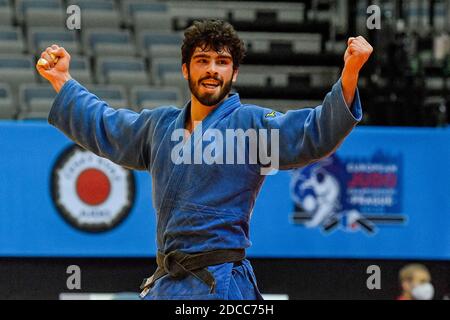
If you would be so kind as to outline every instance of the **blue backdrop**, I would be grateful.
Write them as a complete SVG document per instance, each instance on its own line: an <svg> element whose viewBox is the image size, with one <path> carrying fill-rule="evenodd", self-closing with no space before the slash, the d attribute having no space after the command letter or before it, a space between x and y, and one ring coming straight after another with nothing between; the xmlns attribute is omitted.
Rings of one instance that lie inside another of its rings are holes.
<svg viewBox="0 0 450 320"><path fill-rule="evenodd" d="M403 259L450 259L450 129L392 128L358 127L344 143L330 162L299 171L281 172L274 176L268 177L259 196L253 213L250 233L253 246L247 251L250 257L394 258ZM2 121L0 127L0 256L15 256L146 257L155 255L155 215L151 202L151 178L146 172L135 172L136 186L135 202L128 217L114 229L98 233L87 233L74 228L58 212L50 194L50 181L52 169L61 153L72 144L66 137L45 122L16 122ZM303 183L319 171L339 181L339 205L333 207L331 223L306 227L320 206L317 194Z"/></svg>

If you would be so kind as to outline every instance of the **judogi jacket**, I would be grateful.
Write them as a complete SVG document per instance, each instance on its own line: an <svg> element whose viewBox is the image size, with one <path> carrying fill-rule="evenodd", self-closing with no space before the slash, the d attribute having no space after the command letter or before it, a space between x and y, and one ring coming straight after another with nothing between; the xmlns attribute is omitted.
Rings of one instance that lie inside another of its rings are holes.
<svg viewBox="0 0 450 320"><path fill-rule="evenodd" d="M125 109L113 109L73 79L66 82L56 97L49 115L48 121L76 143L98 155L125 167L149 172L152 178L153 205L157 214L157 247L159 252L166 254L176 250L188 253L195 253L223 249L245 249L251 246L249 235L249 222L258 193L266 176L261 174L262 163L226 164L225 151L215 150L217 160L222 156L224 164L218 163L209 164L181 163L174 161L172 151L180 145L180 140L172 138L175 129L184 129L185 121L190 111L190 101L182 109L172 106L165 106L150 110L145 109L139 113ZM219 130L225 138L227 129L263 129L267 130L278 129L279 137L279 169L283 170L301 167L326 156L333 152L361 119L362 113L359 95L357 90L352 106L348 107L344 98L340 79L318 107L287 111L285 114L254 105L242 104L237 93L233 93L206 117L185 142L183 149L178 156L182 157L184 152L191 150L193 154L200 149L213 146L219 141L204 139L203 135L210 129ZM157 280L145 298L152 299L249 299L260 298L253 271L249 262L245 259L241 265L227 263L207 267L217 280L214 292L205 284L194 276L188 276L183 279L173 279L169 274ZM236 144L235 148L249 149L249 143ZM267 139L270 148L271 139Z"/></svg>

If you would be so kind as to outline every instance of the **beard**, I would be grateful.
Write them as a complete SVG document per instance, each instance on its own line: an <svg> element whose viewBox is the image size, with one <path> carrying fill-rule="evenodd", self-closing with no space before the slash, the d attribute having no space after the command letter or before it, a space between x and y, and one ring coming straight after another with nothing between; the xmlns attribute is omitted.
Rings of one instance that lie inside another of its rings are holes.
<svg viewBox="0 0 450 320"><path fill-rule="evenodd" d="M200 79L196 82L189 76L188 80L189 86L191 92L194 96L201 104L211 107L216 105L219 103L230 93L232 85L232 78L228 81L224 82L221 78L217 77L205 77ZM219 82L218 90L215 90L215 92L208 92L200 93L200 86L202 86L201 82L208 79L212 79Z"/></svg>

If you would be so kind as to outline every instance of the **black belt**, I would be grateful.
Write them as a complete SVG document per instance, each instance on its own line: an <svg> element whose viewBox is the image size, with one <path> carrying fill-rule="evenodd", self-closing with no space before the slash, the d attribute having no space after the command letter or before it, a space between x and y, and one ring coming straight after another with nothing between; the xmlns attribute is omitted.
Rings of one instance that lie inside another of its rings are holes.
<svg viewBox="0 0 450 320"><path fill-rule="evenodd" d="M207 267L209 266L232 262L237 263L245 259L245 249L225 249L223 250L215 250L202 253L190 254L175 250L166 255L160 252L157 255L157 263L158 267L154 274L149 278L145 278L140 288L145 291L141 292L141 296L145 296L156 281L167 274L176 279L182 279L189 275L193 276L207 284L210 288L210 294L215 291L216 282L214 276L208 271Z"/></svg>

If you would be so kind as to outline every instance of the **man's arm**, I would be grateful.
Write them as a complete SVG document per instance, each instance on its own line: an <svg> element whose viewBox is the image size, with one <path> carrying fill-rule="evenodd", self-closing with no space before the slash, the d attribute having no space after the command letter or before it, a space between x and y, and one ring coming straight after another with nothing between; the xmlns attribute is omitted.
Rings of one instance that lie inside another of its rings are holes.
<svg viewBox="0 0 450 320"><path fill-rule="evenodd" d="M289 169L306 165L311 162L327 156L336 150L351 131L362 118L362 109L357 88L358 74L374 49L361 37L348 39L349 45L344 56L345 65L340 79L326 96L322 104L314 109L308 108L297 110L290 110L285 114L281 114L274 117L262 117L257 126L265 128L279 130L279 161L280 169Z"/></svg>
<svg viewBox="0 0 450 320"><path fill-rule="evenodd" d="M346 51L344 55L344 59L345 65L341 76L342 82L342 88L344 96L346 102L349 107L352 105L357 86L360 71L369 58L373 51L372 46L361 36L355 38L349 38L348 42L348 46Z"/></svg>
<svg viewBox="0 0 450 320"><path fill-rule="evenodd" d="M327 156L336 150L346 137L362 118L362 110L358 90L355 91L354 100L350 107L346 103L343 92L342 78L333 85L331 90L325 97L321 105L314 108L304 108L296 110L290 110L284 114L277 113L275 117L270 117L260 116L257 126L268 130L277 129L279 132L279 169L290 169L304 166L314 161ZM264 114L267 114L270 110L265 109ZM274 148L271 144L268 148Z"/></svg>
<svg viewBox="0 0 450 320"><path fill-rule="evenodd" d="M154 111L145 110L138 114L130 110L122 109L116 110L110 107L106 103L90 92L71 77L69 71L70 55L62 48L54 45L45 50L40 57L46 61L40 60L36 66L39 73L51 83L54 89L58 92L49 115L48 121L72 140L86 149L98 155L125 167L142 170L147 169L149 158L148 146L151 142L152 120L155 116Z"/></svg>

